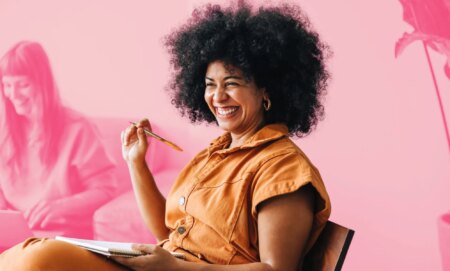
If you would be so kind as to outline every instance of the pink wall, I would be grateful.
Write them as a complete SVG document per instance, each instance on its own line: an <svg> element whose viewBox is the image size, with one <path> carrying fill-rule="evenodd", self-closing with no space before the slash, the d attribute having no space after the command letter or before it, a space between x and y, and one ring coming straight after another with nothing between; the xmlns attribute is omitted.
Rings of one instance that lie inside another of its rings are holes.
<svg viewBox="0 0 450 271"><path fill-rule="evenodd" d="M361 1L303 0L302 4L316 28L335 51L330 65L333 75L326 104L326 118L312 135L297 142L321 170L333 203L332 219L355 229L356 234L345 264L344 270L440 270L441 264L437 235L437 217L450 209L450 158L433 84L421 43L412 44L398 59L394 59L394 45L404 32L412 29L402 19L402 7L399 1ZM193 6L206 1L186 1L172 0L163 2L136 1L126 5L124 1L90 0L71 1L45 0L38 1L0 0L0 55L20 39L39 40L47 50L60 87L61 94L66 103L83 112L92 115L126 117L147 116L162 128L167 121L194 136L209 141L218 131L209 127L189 128L188 121L180 118L175 112L163 90L169 74L167 56L162 46L162 37L186 18ZM446 112L450 115L450 81L444 75L441 68L446 60L444 56L431 52ZM186 146L196 150L202 146Z"/></svg>

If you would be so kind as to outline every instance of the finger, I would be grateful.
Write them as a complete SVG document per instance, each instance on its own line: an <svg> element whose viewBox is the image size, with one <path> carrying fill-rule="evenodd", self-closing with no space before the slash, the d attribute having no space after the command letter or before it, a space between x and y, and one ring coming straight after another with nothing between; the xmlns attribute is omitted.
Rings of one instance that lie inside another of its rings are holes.
<svg viewBox="0 0 450 271"><path fill-rule="evenodd" d="M39 202L26 211L25 214L26 219L29 221L33 220L36 212L42 208L43 204L42 200L41 202Z"/></svg>
<svg viewBox="0 0 450 271"><path fill-rule="evenodd" d="M36 205L28 209L24 212L24 216L26 220L29 220L32 213L36 206Z"/></svg>
<svg viewBox="0 0 450 271"><path fill-rule="evenodd" d="M40 228L44 228L48 226L48 224L52 221L54 221L53 217L50 213L49 215L45 216L41 222L40 223Z"/></svg>
<svg viewBox="0 0 450 271"><path fill-rule="evenodd" d="M49 210L49 208L47 204L42 204L42 207L38 209L35 210L32 215L30 221L30 227L33 228L34 228L42 222L47 214Z"/></svg>
<svg viewBox="0 0 450 271"><path fill-rule="evenodd" d="M147 148L148 144L148 140L146 135L144 131L144 128L138 128L137 130L139 142L137 143L141 146L139 147Z"/></svg>
<svg viewBox="0 0 450 271"><path fill-rule="evenodd" d="M151 125L148 119L147 118L143 118L145 119L141 119L139 122L138 121L136 126L139 127L143 127L149 130L150 131L152 131Z"/></svg>
<svg viewBox="0 0 450 271"><path fill-rule="evenodd" d="M134 125L127 127L124 137L125 137L124 141L125 145L129 145L130 143L131 142L136 140L136 133L137 129Z"/></svg>
<svg viewBox="0 0 450 271"><path fill-rule="evenodd" d="M42 222L46 215L44 214L46 213L45 208L41 209L40 208L39 212L35 212L35 213L30 221L30 227L33 228L37 228L38 224L39 226L41 222Z"/></svg>
<svg viewBox="0 0 450 271"><path fill-rule="evenodd" d="M147 254L154 254L157 246L150 244L133 244L132 247L132 249L137 250L143 252Z"/></svg>
<svg viewBox="0 0 450 271"><path fill-rule="evenodd" d="M40 206L44 204L43 203L42 201L32 206L32 207L25 211L24 215L27 220L30 220L32 217L35 211L43 207Z"/></svg>

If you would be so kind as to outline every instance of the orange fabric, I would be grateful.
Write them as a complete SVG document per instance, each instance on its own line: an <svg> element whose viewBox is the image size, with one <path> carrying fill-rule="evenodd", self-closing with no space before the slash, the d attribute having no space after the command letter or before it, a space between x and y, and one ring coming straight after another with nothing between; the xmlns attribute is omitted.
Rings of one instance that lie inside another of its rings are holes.
<svg viewBox="0 0 450 271"><path fill-rule="evenodd" d="M331 209L329 198L319 173L305 155L287 136L288 131L286 126L281 124L272 124L264 127L242 145L228 149L232 137L227 133L212 142L208 148L200 152L183 170L177 179L168 197L166 205L166 224L172 231L168 239L161 243L163 247L171 251L185 252L188 261L202 261L220 264L235 264L255 262L259 260L257 224L257 205L270 198L295 191L309 183L316 189L316 208L312 232L307 244L307 250L313 245L329 217Z"/></svg>
<svg viewBox="0 0 450 271"><path fill-rule="evenodd" d="M1 254L0 255L0 270L5 271L69 271L124 271L128 269L122 267L107 258L91 252L79 247L57 240L42 238L30 238Z"/></svg>

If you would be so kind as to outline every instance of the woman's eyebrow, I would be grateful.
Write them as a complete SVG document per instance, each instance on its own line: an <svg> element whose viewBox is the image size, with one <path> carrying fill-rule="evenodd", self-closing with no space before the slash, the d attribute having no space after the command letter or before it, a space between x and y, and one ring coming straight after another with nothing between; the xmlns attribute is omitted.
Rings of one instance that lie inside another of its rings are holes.
<svg viewBox="0 0 450 271"><path fill-rule="evenodd" d="M222 79L225 80L232 79L241 80L245 80L241 77L239 76L229 75L231 76L227 76ZM206 76L205 77L206 80L214 81L214 79Z"/></svg>
<svg viewBox="0 0 450 271"><path fill-rule="evenodd" d="M239 76L235 76L232 75L224 77L224 80L230 79L243 80L243 78Z"/></svg>

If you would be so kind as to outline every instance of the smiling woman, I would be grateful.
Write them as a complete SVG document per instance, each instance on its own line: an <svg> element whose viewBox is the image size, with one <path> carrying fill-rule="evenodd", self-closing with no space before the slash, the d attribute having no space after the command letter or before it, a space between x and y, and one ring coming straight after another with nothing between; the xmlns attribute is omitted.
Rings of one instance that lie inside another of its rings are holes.
<svg viewBox="0 0 450 271"><path fill-rule="evenodd" d="M0 156L0 209L12 209L21 211L27 219L30 227L35 230L50 231L82 237L90 237L92 233L92 212L112 196L115 179L112 175L113 164L108 158L92 125L80 114L62 105L57 87L53 77L48 58L42 46L36 42L22 41L13 46L0 60L0 86L1 106L4 110L2 128L0 132L0 142L2 149Z"/></svg>
<svg viewBox="0 0 450 271"><path fill-rule="evenodd" d="M41 113L36 111L41 109L35 105L40 102L41 96L37 96L37 91L31 83L30 78L27 76L20 75L12 76L5 75L2 79L2 83L4 87L5 97L10 100L16 110L17 114L22 115L30 115L30 117L39 118Z"/></svg>
<svg viewBox="0 0 450 271"><path fill-rule="evenodd" d="M291 5L254 9L242 0L227 8L211 5L195 10L191 19L167 38L166 44L171 55L174 72L170 86L173 104L193 122L217 123L224 133L196 155L180 173L166 200L158 189L152 174L145 160L148 144L144 129L151 130L150 122L146 118L122 131L122 153L129 169L137 202L142 216L148 228L160 242L156 245L139 245L134 248L150 255L127 258L118 257L109 262L68 244L62 244L56 240L32 240L16 246L4 254L0 261L14 263L18 270L29 270L30 266L38 270L155 270L292 271L301 269L305 255L315 243L328 220L331 210L330 200L319 172L301 149L288 136L303 136L311 132L324 112L321 102L328 76L325 66L327 48L322 44L300 8ZM176 259L170 252L183 253L185 261ZM46 261L53 261L51 269Z"/></svg>
<svg viewBox="0 0 450 271"><path fill-rule="evenodd" d="M220 128L231 133L233 140L233 145L240 145L248 139L248 136L253 134L264 125L264 116L262 108L263 100L267 100L267 94L264 89L259 89L251 78L245 78L241 71L237 68L233 68L221 61L216 61L209 64L206 73L206 79L205 100L215 117Z"/></svg>

